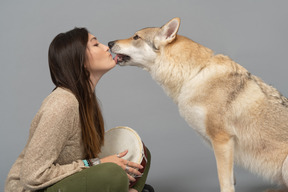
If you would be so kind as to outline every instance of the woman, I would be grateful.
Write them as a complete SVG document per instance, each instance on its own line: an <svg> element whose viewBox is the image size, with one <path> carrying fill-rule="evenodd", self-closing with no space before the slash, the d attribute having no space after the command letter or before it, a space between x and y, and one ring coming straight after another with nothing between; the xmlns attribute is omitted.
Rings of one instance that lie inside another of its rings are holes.
<svg viewBox="0 0 288 192"><path fill-rule="evenodd" d="M91 34L84 28L75 28L73 30L57 35L51 43L49 50L49 67L52 80L56 87L53 91L43 102L40 109L34 118L31 124L28 142L24 149L12 167L7 178L5 188L5 192L28 192L33 191L54 192L78 192L82 191L133 192L149 191L150 186L145 184L150 164L150 154L148 150L148 157L149 161L142 176L133 187L129 189L129 182L136 180L128 174L132 173L139 176L142 174L137 170L142 168L141 165L122 159L127 153L127 151L100 159L97 158L104 139L104 125L102 115L94 91L97 84L101 77L116 65L116 61L113 60L108 47L102 44ZM147 189L143 190L144 184Z"/></svg>

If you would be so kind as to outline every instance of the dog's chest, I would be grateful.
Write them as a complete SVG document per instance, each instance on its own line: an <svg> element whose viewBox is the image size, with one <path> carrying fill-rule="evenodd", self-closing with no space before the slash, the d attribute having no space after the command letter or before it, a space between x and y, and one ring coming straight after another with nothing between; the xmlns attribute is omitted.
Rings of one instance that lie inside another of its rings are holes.
<svg viewBox="0 0 288 192"><path fill-rule="evenodd" d="M189 125L189 126L193 128L202 136L206 139L209 140L206 130L206 122L205 124L206 118L206 111L204 107L200 106L191 106L179 103L178 108L179 106L179 111L181 115L186 121Z"/></svg>

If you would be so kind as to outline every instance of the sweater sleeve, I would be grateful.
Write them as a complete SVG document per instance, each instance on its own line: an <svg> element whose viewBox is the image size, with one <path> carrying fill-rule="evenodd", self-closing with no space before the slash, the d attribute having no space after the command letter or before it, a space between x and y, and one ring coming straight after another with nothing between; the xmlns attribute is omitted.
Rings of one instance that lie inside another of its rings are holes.
<svg viewBox="0 0 288 192"><path fill-rule="evenodd" d="M38 190L49 186L72 174L80 171L85 168L84 163L80 160L75 161L65 165L56 164L55 162L65 145L75 127L74 123L76 116L80 114L76 111L79 109L63 100L56 101L48 104L40 114L40 119L26 150L25 157L24 157L20 173L20 179L25 189L32 190Z"/></svg>

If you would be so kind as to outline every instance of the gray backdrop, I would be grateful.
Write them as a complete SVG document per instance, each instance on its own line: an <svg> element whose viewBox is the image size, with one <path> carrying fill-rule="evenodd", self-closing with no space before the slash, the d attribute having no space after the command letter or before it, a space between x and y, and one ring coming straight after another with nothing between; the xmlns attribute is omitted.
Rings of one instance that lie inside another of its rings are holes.
<svg viewBox="0 0 288 192"><path fill-rule="evenodd" d="M111 1L83 0L41 1L37 0L23 1L10 1L0 0L0 57L1 61L0 78L0 124L1 128L0 141L0 192L4 187L4 181L11 166L23 148L26 142L31 121L40 106L42 101L54 88L50 78L47 59L47 52L49 44L58 33L67 31L75 27L87 27L101 42L106 44L111 40L128 37L139 29L150 26L160 26L174 17L182 18L179 33L188 37L212 49L217 53L226 54L245 67L252 73L262 78L266 83L271 84L287 96L288 91L287 82L287 60L288 28L287 24L288 14L287 8L288 4L287 0L243 0L239 1L223 0L175 0ZM180 192L195 191L200 192L219 191L215 160L212 151L183 119L179 116L177 107L156 82L153 81L147 72L135 67L117 67L105 75L98 85L96 93L101 101L107 129L120 125L126 125L134 128L151 151L152 155L152 164L148 182L153 185L156 191L176 191ZM244 169L236 167L235 173L237 180L236 191L260 191L272 185Z"/></svg>

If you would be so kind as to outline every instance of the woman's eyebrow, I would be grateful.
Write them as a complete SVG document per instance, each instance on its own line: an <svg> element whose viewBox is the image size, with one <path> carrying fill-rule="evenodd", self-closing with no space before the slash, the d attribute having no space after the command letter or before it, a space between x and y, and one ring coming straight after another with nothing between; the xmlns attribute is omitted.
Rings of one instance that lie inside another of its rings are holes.
<svg viewBox="0 0 288 192"><path fill-rule="evenodd" d="M97 39L98 38L94 37L90 39L90 41L95 40L97 41Z"/></svg>

